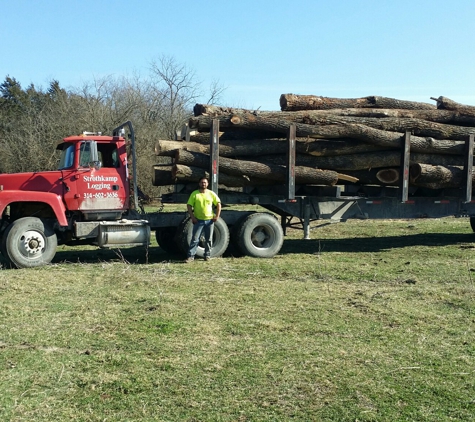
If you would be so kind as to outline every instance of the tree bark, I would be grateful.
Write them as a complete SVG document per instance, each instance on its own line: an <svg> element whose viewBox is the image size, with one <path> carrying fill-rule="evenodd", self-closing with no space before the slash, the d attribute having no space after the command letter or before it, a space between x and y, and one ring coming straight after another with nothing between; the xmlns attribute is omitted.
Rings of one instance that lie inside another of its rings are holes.
<svg viewBox="0 0 475 422"><path fill-rule="evenodd" d="M398 151L375 151L377 152L332 156L320 156L296 155L296 165L299 166L311 167L323 169L329 169L337 171L360 170L376 168L395 167L399 166L401 161L401 153ZM436 154L425 154L415 153L410 156L410 163L429 163L437 165L463 165L463 156L452 156ZM269 155L267 156L259 156L254 158L255 161L277 165L286 165L286 158L278 155Z"/></svg>
<svg viewBox="0 0 475 422"><path fill-rule="evenodd" d="M274 180L276 184L285 182L286 178L287 169L283 166L261 163L253 161L236 160L222 157L219 160L219 170L228 174L236 176L243 176L260 178ZM312 184L333 185L337 183L338 179L338 172L331 170L324 170L301 166L295 166L295 184ZM200 167L205 169L209 168L209 156L203 154L177 149L175 159L176 164L182 164L190 166Z"/></svg>
<svg viewBox="0 0 475 422"><path fill-rule="evenodd" d="M475 117L475 106L471 106L458 103L446 97L441 96L438 98L431 98L437 101L437 108L439 109L456 111L464 115Z"/></svg>
<svg viewBox="0 0 475 422"><path fill-rule="evenodd" d="M251 130L244 128L231 128L227 127L225 131L220 131L218 135L220 142L238 140L238 141L247 140L276 139L280 140L285 139L287 135L282 133L258 130ZM208 145L210 144L210 136L209 127L204 129L206 132L198 132L191 136L190 137L190 141Z"/></svg>
<svg viewBox="0 0 475 422"><path fill-rule="evenodd" d="M475 128L471 127L442 124L419 119L409 118L397 118L353 117L329 115L325 116L318 116L310 113L306 116L302 116L301 123L316 125L358 124L381 130L401 133L408 131L417 136L428 137L432 137L438 139L463 140L467 139L469 135L475 133Z"/></svg>
<svg viewBox="0 0 475 422"><path fill-rule="evenodd" d="M178 181L182 183L198 182L203 177L211 178L209 172L200 167L182 165L180 164L173 165L173 175L176 179ZM273 181L259 178L252 178L245 176L233 176L220 171L218 183L230 187L243 187L247 186L270 185L274 183Z"/></svg>
<svg viewBox="0 0 475 422"><path fill-rule="evenodd" d="M152 186L163 186L172 185L176 183L176 179L173 177L172 172L173 167L170 165L154 165L152 175Z"/></svg>
<svg viewBox="0 0 475 422"><path fill-rule="evenodd" d="M427 110L390 109L389 109L350 108L346 109L318 110L296 111L291 113L314 116L338 116L351 117L374 118L384 119L387 118L401 118L425 120L438 123L466 126L475 126L475 116L461 114L456 111L452 110L435 109ZM266 116L266 113L261 113L260 116Z"/></svg>
<svg viewBox="0 0 475 422"><path fill-rule="evenodd" d="M427 164L421 164L419 163L410 165L410 183L416 186L434 189L449 188L455 188L462 187L464 180L464 173L462 167L433 165ZM474 180L473 173L472 175L472 181Z"/></svg>
<svg viewBox="0 0 475 422"><path fill-rule="evenodd" d="M307 154L317 156L329 156L351 154L356 153L378 151L383 148L356 140L317 140L309 138L300 138L307 141L297 141L295 145L297 154ZM280 154L285 155L288 150L288 142L285 140L258 140L225 141L219 144L219 155L225 157L238 157L255 156L273 154ZM159 156L174 156L177 149L184 149L189 151L198 152L206 154L210 153L210 146L193 142L160 140L155 144L155 154Z"/></svg>
<svg viewBox="0 0 475 422"><path fill-rule="evenodd" d="M213 117L224 114L231 114L238 113L249 112L257 114L261 112L257 111L246 109L227 107L222 107L213 105L203 104L195 104L194 109L193 107L194 116L205 115Z"/></svg>
<svg viewBox="0 0 475 422"><path fill-rule="evenodd" d="M396 149L400 148L402 144L403 134L376 129L360 124L345 124L318 126L300 123L296 123L296 128L297 136L304 137L329 139L336 138L351 138L366 142L383 147ZM239 115L228 115L218 117L221 127L236 127L267 130L284 133L287 133L289 126L289 122L284 120L262 118L248 114L241 114ZM430 137L425 137L411 136L411 151L423 153L442 154L451 154L460 155L464 154L465 143L463 141L445 140L436 140ZM190 126L197 127L202 129L209 128L211 119L207 116L200 116L190 119Z"/></svg>
<svg viewBox="0 0 475 422"><path fill-rule="evenodd" d="M382 186L386 185L393 186L398 184L399 180L399 168L373 168L371 169L365 169L359 170L345 171L345 175L351 176L358 179L358 185L375 185Z"/></svg>
<svg viewBox="0 0 475 422"><path fill-rule="evenodd" d="M250 114L264 120L272 119L283 120L291 122L315 125L361 124L378 129L399 132L411 131L414 135L441 139L464 140L475 131L474 127L466 127L467 124L473 125L475 121L474 117L460 115L451 111L433 109L429 110L416 110L386 109L384 115L377 109L348 109L326 110L311 110L283 112L262 112L258 113L242 109L232 109L219 107L214 114L214 118L227 115L243 115ZM459 120L462 126L458 126L455 120ZM235 110L226 114L226 110ZM344 110L353 110L351 114ZM209 113L203 115L210 117ZM442 122L436 122L438 118Z"/></svg>
<svg viewBox="0 0 475 422"><path fill-rule="evenodd" d="M282 111L315 110L342 108L378 108L411 109L435 109L436 107L432 104L408 101L394 99L385 97L375 96L371 96L353 99L345 99L333 98L309 95L282 94L280 98L280 106Z"/></svg>

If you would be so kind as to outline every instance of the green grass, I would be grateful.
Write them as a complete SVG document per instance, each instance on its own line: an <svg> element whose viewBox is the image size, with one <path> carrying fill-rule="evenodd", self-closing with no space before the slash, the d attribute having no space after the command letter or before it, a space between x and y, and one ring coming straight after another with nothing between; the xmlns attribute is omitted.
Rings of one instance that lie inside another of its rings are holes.
<svg viewBox="0 0 475 422"><path fill-rule="evenodd" d="M449 218L437 220L386 221L352 221L313 228L311 240L301 240L302 232L289 232L281 254L272 259L224 258L185 264L154 246L147 251L139 248L118 252L86 248L75 251L61 246L52 266L26 270L0 270L0 419L15 421L310 421L469 421L475 419L475 345L474 338L475 306L475 238L466 219Z"/></svg>

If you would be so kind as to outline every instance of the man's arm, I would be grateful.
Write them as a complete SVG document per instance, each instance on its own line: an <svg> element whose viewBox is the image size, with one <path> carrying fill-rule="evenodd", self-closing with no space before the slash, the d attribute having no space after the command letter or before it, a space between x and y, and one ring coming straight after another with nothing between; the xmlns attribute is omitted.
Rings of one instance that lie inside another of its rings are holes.
<svg viewBox="0 0 475 422"><path fill-rule="evenodd" d="M216 210L215 217L214 216L213 220L215 223L220 216L221 210L221 204L219 201L216 206Z"/></svg>
<svg viewBox="0 0 475 422"><path fill-rule="evenodd" d="M187 204L187 211L194 225L197 221L197 220L195 216L194 217L193 208L191 205Z"/></svg>

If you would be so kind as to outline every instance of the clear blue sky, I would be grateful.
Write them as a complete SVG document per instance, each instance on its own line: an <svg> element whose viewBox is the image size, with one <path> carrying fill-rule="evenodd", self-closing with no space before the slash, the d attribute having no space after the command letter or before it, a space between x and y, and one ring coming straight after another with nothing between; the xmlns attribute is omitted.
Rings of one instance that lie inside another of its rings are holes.
<svg viewBox="0 0 475 422"><path fill-rule="evenodd" d="M279 110L279 96L284 93L307 94L346 98L376 95L433 103L429 97L446 96L458 102L475 105L475 0L242 0L237 1L159 0L0 0L0 81L7 76L14 77L25 87L31 83L45 88L52 79L57 79L64 88L79 87L85 82L106 76L131 76L135 71L146 77L149 73L150 62L163 55L171 56L195 71L197 79L207 88L211 80L216 79L227 87L220 105L267 110Z"/></svg>

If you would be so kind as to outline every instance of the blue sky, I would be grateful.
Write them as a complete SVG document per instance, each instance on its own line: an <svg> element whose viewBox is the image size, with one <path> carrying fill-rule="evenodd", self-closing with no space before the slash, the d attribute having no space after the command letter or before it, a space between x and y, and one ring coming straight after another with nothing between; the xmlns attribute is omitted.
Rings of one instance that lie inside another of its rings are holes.
<svg viewBox="0 0 475 422"><path fill-rule="evenodd" d="M216 79L226 87L220 105L267 110L279 110L279 96L284 93L308 94L345 98L353 98L374 95L434 103L429 97L446 96L458 102L475 105L475 0L345 0L242 0L238 1L158 0L0 0L0 79L13 76L25 87L31 83L44 87L54 78L65 88L79 87L95 78L129 76L135 73L147 78L151 62L163 55L171 56L194 71L204 90Z"/></svg>

